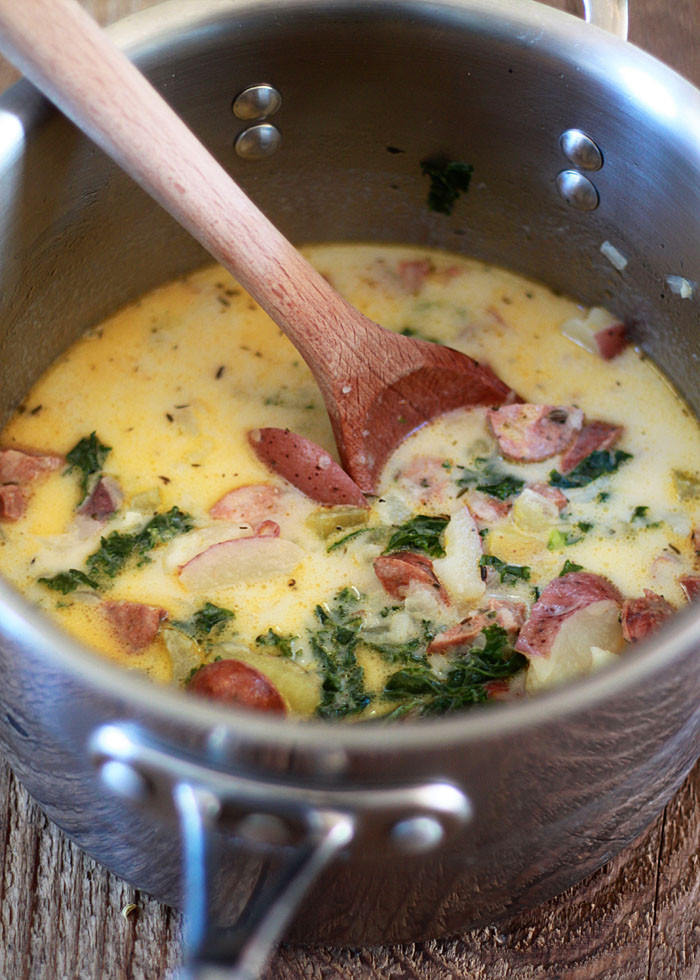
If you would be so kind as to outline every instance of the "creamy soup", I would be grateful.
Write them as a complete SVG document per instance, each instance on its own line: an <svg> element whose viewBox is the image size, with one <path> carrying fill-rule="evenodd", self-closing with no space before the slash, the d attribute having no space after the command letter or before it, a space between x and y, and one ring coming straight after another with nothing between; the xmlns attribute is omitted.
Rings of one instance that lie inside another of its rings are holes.
<svg viewBox="0 0 700 980"><path fill-rule="evenodd" d="M695 594L700 498L698 423L657 369L625 340L624 327L602 309L589 310L508 272L446 253L403 247L335 245L305 248L306 256L356 307L389 329L450 345L489 365L520 400L455 411L407 437L383 469L377 495L365 498L337 465L332 434L319 391L297 351L225 271L214 266L157 290L101 324L75 343L40 379L3 431L0 455L0 567L9 580L65 629L102 655L159 683L188 686L201 695L295 716L355 719L433 715L536 691L634 654L634 646Z"/></svg>

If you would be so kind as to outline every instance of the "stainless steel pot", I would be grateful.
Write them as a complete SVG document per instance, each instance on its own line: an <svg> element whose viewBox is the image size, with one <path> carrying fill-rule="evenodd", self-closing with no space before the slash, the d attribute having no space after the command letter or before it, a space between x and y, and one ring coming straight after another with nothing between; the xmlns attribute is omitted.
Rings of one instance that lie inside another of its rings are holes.
<svg viewBox="0 0 700 980"><path fill-rule="evenodd" d="M292 941L361 944L413 940L453 933L544 900L593 870L640 833L678 787L700 750L700 610L679 614L658 638L605 673L521 704L483 709L442 721L383 728L287 723L201 703L105 664L52 627L5 583L0 582L0 740L16 773L52 819L93 856L139 887L190 912L186 975L199 978L252 976L283 930ZM668 69L604 31L533 3L502 0L336 0L179 0L128 19L114 32L122 45L260 206L295 241L370 239L437 245L497 262L591 303L605 304L633 325L635 339L666 372L698 413L699 306L669 289L669 274L700 281L700 93ZM205 261L201 249L24 82L0 100L0 405L5 418L41 371L83 330L142 292ZM437 152L475 165L474 189L450 218L427 211L419 161ZM243 118L231 112L233 99L253 84L271 85L281 93L282 107L274 116ZM586 13L625 33L625 0L588 0ZM600 251L608 240L628 262L619 272Z"/></svg>

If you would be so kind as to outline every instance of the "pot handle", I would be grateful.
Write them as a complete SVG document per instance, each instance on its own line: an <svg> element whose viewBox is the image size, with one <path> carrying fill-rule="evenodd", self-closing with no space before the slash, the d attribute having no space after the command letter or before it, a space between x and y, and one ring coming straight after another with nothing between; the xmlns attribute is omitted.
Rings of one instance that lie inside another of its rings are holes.
<svg viewBox="0 0 700 980"><path fill-rule="evenodd" d="M628 0L583 0L584 14L586 22L607 30L623 40L627 40L628 34Z"/></svg>
<svg viewBox="0 0 700 980"><path fill-rule="evenodd" d="M305 893L318 875L352 839L354 830L353 820L349 815L329 810L314 812L314 825L305 841L296 847L289 848L275 875L253 891L253 895L234 927L215 927L212 909L213 882L221 845L221 836L215 827L220 811L219 799L208 790L189 783L182 783L176 787L174 795L181 821L184 855L184 895L185 929L182 970L177 980L258 980L268 960Z"/></svg>
<svg viewBox="0 0 700 980"><path fill-rule="evenodd" d="M382 846L398 858L411 854L428 854L462 835L472 816L472 804L461 788L442 780L387 786L329 788L234 773L226 755L224 771L180 754L131 722L113 722L97 728L89 739L89 751L103 786L132 806L152 811L156 820L174 819L179 825L183 848L182 892L185 914L184 967L179 980L257 980L272 951L314 880L332 862ZM211 743L221 753L218 735Z"/></svg>

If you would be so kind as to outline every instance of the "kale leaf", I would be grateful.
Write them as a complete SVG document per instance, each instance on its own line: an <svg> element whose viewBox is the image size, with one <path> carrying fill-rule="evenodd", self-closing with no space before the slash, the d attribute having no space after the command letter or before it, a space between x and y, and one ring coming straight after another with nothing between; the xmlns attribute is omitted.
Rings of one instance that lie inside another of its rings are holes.
<svg viewBox="0 0 700 980"><path fill-rule="evenodd" d="M349 589L342 589L332 602L324 606L319 605L314 609L320 627L310 634L311 649L319 664L322 678L320 702L316 709L316 714L323 718L337 718L362 712L370 702L371 696L364 688L364 671L356 658L356 650L361 641L360 632L362 618L356 607L358 597Z"/></svg>
<svg viewBox="0 0 700 980"><path fill-rule="evenodd" d="M564 475L555 470L550 471L549 484L562 489L583 487L602 476L616 472L621 464L633 457L629 454L621 450L597 450L592 453L581 462L568 474Z"/></svg>
<svg viewBox="0 0 700 980"><path fill-rule="evenodd" d="M383 553L388 554L403 550L423 552L431 557L437 558L445 556L445 552L440 539L443 532L449 521L448 517L433 517L425 515L418 515L406 523L396 528L390 538L387 546Z"/></svg>
<svg viewBox="0 0 700 980"><path fill-rule="evenodd" d="M105 460L112 448L102 444L94 431L89 436L83 438L66 454L66 460L69 465L66 471L67 474L77 469L81 472L80 485L83 498L87 494L89 478L94 474L101 471Z"/></svg>
<svg viewBox="0 0 700 980"><path fill-rule="evenodd" d="M477 490L501 500L505 500L519 493L525 484L525 480L499 470L493 461L479 456L475 461L476 469L459 467L462 472L456 481L461 490L458 496L460 496L468 489L475 486Z"/></svg>
<svg viewBox="0 0 700 980"><path fill-rule="evenodd" d="M220 632L226 624L230 622L235 616L234 611L207 602L187 620L174 620L171 625L201 644L214 633Z"/></svg>
<svg viewBox="0 0 700 980"><path fill-rule="evenodd" d="M272 646L277 648L281 656L288 658L294 658L294 650L292 644L297 637L290 634L280 634L271 628L267 632L256 637L256 644L263 646Z"/></svg>
<svg viewBox="0 0 700 980"><path fill-rule="evenodd" d="M51 588L67 593L85 585L98 589L103 588L109 583L105 580L113 578L121 572L132 557L139 556L138 565L145 564L150 560L146 554L159 544L167 542L177 535L190 531L194 526L191 517L175 506L167 513L155 515L139 532L127 533L115 531L101 538L99 549L89 556L86 563L88 574L74 569L59 574L50 579L40 578L39 581Z"/></svg>
<svg viewBox="0 0 700 980"><path fill-rule="evenodd" d="M66 572L61 572L50 578L44 577L40 577L38 581L54 591L58 591L64 594L68 594L83 586L93 589L99 589L98 583L79 570L75 569L70 569Z"/></svg>
<svg viewBox="0 0 700 980"><path fill-rule="evenodd" d="M430 178L430 185L427 202L429 208L433 211L446 215L450 215L460 194L468 191L474 168L470 163L441 159L424 159L420 164L422 175Z"/></svg>
<svg viewBox="0 0 700 980"><path fill-rule="evenodd" d="M527 663L526 658L513 651L506 630L493 624L482 632L486 645L481 649L474 647L460 658L444 678L437 675L427 666L407 667L391 675L385 684L384 697L390 700L403 702L385 717L390 720L407 714L432 715L441 715L487 701L489 697L487 685L490 681L507 679L522 669Z"/></svg>
<svg viewBox="0 0 700 980"><path fill-rule="evenodd" d="M529 581L531 570L529 566L520 566L508 564L501 559L493 555L482 555L479 563L482 567L487 566L492 567L499 573L500 581L506 584L512 584L519 580Z"/></svg>

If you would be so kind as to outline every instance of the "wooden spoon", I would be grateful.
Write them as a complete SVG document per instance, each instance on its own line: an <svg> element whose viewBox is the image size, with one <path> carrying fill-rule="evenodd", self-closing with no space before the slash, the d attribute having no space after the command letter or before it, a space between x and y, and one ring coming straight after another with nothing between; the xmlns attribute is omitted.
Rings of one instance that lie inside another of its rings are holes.
<svg viewBox="0 0 700 980"><path fill-rule="evenodd" d="M0 48L36 85L220 261L289 337L309 366L321 390L329 414L342 463L363 491L373 492L383 463L401 439L426 421L457 407L502 404L513 392L486 367L449 348L391 333L359 313L323 279L255 206L139 72L113 44L75 0L0 0Z"/></svg>

